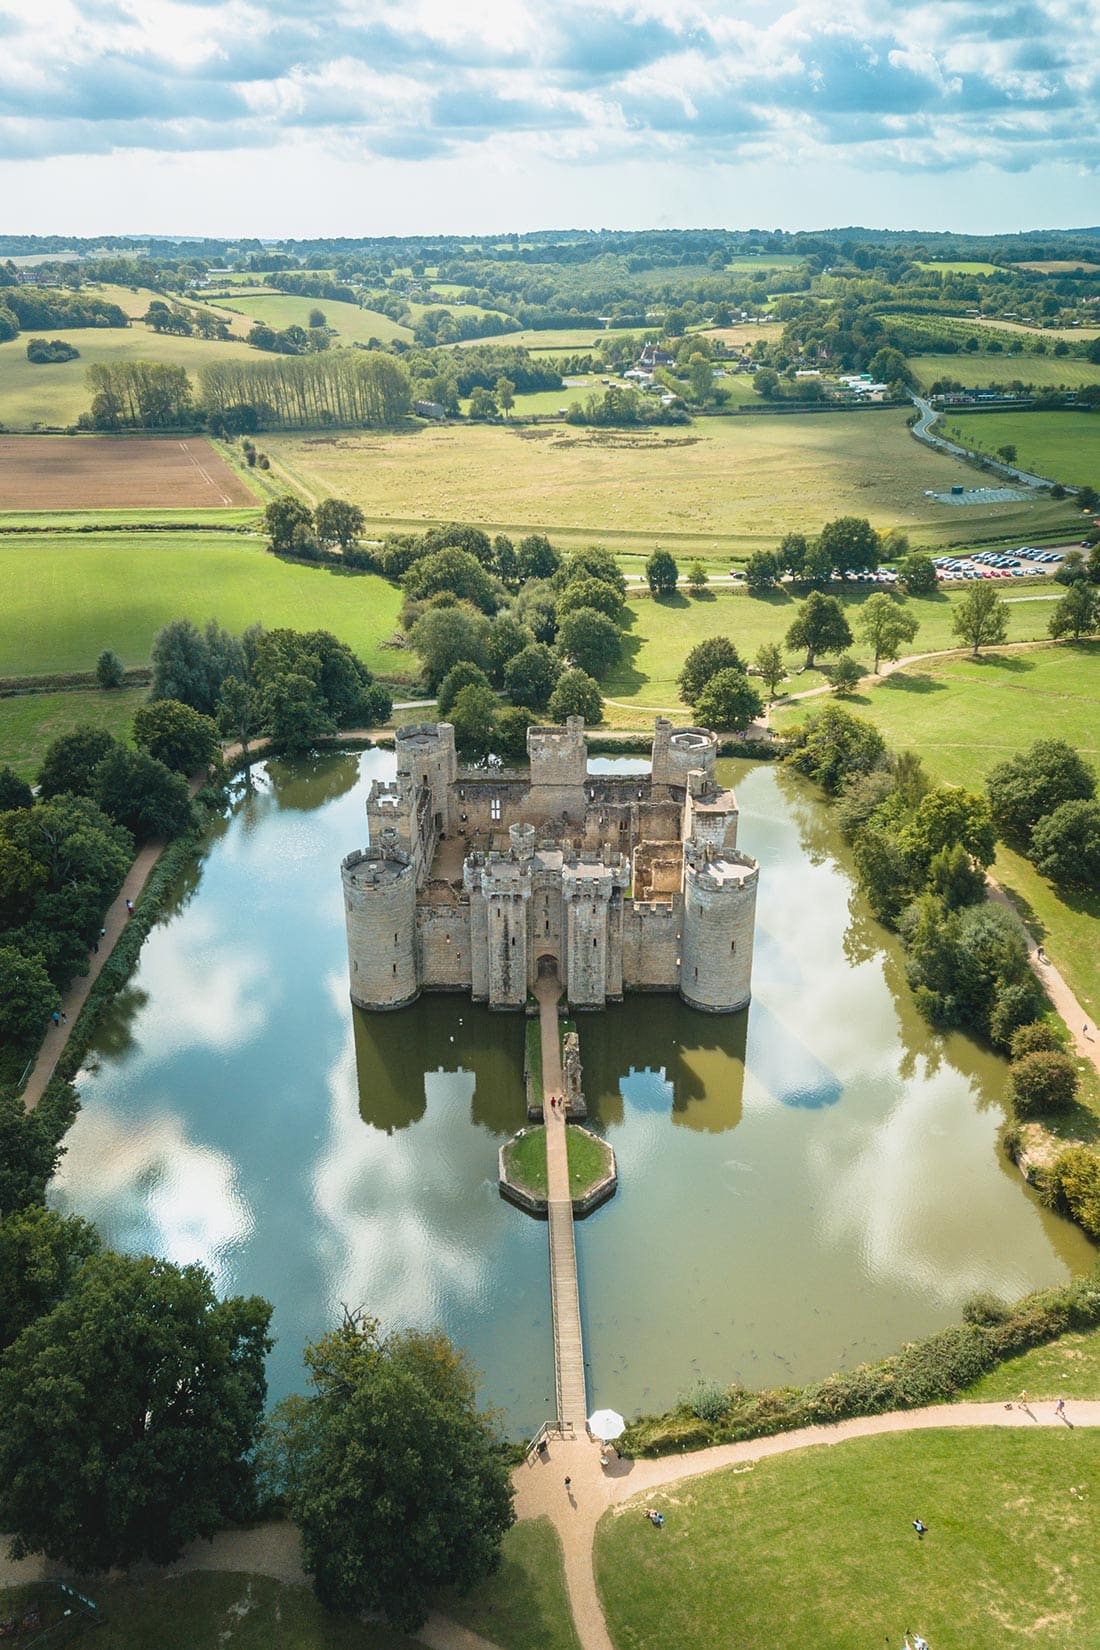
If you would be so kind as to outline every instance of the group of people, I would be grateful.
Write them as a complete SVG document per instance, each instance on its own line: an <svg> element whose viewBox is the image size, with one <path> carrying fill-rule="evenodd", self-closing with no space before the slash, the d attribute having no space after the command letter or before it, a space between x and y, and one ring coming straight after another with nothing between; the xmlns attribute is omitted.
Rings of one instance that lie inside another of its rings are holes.
<svg viewBox="0 0 1100 1650"><path fill-rule="evenodd" d="M549 1102L551 1109L564 1111L566 1107L566 1101L564 1096L559 1096L551 1095Z"/></svg>

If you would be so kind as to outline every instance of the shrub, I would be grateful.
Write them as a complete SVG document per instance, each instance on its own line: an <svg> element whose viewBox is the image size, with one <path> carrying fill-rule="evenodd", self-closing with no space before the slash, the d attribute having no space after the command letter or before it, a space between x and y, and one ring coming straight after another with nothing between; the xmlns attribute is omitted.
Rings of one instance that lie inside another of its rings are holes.
<svg viewBox="0 0 1100 1650"><path fill-rule="evenodd" d="M969 1297L963 1306L963 1318L965 1323L973 1325L988 1326L999 1324L1005 1321L1010 1315L1010 1307L990 1292L980 1291Z"/></svg>
<svg viewBox="0 0 1100 1650"><path fill-rule="evenodd" d="M1025 1055L1011 1066L1009 1080L1009 1095L1018 1118L1028 1118L1051 1112L1065 1111L1073 1105L1078 1085L1078 1076L1074 1060L1063 1052L1039 1050Z"/></svg>
<svg viewBox="0 0 1100 1650"><path fill-rule="evenodd" d="M730 1406L730 1392L718 1383L700 1378L683 1396L680 1401L696 1418L715 1424L724 1417Z"/></svg>
<svg viewBox="0 0 1100 1650"><path fill-rule="evenodd" d="M1012 1034L1009 1045L1012 1061L1019 1061L1026 1055L1037 1052L1058 1051L1063 1047L1062 1041L1052 1025L1048 1021L1039 1019L1019 1026Z"/></svg>
<svg viewBox="0 0 1100 1650"><path fill-rule="evenodd" d="M599 723L603 716L603 700L597 682L584 671L577 669L567 669L560 677L550 698L549 712L553 722L564 722L569 715L580 715L588 725Z"/></svg>
<svg viewBox="0 0 1100 1650"><path fill-rule="evenodd" d="M1100 1154L1088 1147L1079 1145L1071 1147L1059 1155L1054 1166L1054 1174L1057 1190L1072 1218L1093 1238L1100 1238Z"/></svg>
<svg viewBox="0 0 1100 1650"><path fill-rule="evenodd" d="M1100 888L1100 802L1093 800L1070 800L1062 803L1035 825L1031 841L1031 855L1038 870L1058 885L1091 889Z"/></svg>
<svg viewBox="0 0 1100 1650"><path fill-rule="evenodd" d="M96 680L99 687L106 690L118 688L123 683L125 668L122 661L115 651L104 649L98 656L95 669Z"/></svg>
<svg viewBox="0 0 1100 1650"><path fill-rule="evenodd" d="M487 688L491 686L487 675L477 664L470 660L461 660L450 669L439 686L437 705L438 716L442 720L448 717L461 690L467 686L474 685Z"/></svg>

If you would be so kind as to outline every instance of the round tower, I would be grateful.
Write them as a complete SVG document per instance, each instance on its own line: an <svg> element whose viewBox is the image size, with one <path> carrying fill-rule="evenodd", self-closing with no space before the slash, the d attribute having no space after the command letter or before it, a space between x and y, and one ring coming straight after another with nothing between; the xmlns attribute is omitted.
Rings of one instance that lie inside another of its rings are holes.
<svg viewBox="0 0 1100 1650"><path fill-rule="evenodd" d="M414 865L406 853L388 844L347 855L341 866L347 931L351 1001L359 1007L375 1010L395 1009L413 1001L420 993L416 935L416 878Z"/></svg>
<svg viewBox="0 0 1100 1650"><path fill-rule="evenodd" d="M666 785L686 790L689 782L688 777L692 771L702 772L706 785L713 786L718 744L717 736L709 730L698 728L673 729L664 718L656 720L652 765L652 781L654 785Z"/></svg>
<svg viewBox="0 0 1100 1650"><path fill-rule="evenodd" d="M756 861L735 851L717 854L689 843L685 847L683 922L681 940L680 995L689 1005L708 1012L729 1013L744 1007L750 1000L755 911L759 869Z"/></svg>

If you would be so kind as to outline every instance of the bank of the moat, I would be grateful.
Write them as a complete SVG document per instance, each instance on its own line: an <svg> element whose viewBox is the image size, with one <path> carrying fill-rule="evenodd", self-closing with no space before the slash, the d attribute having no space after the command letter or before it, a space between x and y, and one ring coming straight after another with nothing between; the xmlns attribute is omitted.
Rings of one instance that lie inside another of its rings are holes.
<svg viewBox="0 0 1100 1650"><path fill-rule="evenodd" d="M442 1322L484 1373L484 1394L521 1434L554 1408L545 1229L499 1197L497 1150L524 1122L524 1016L497 1016L459 996L430 997L389 1016L350 1010L341 886L332 869L359 832L368 784L393 772L391 753L270 762L215 830L203 862L185 879L171 917L151 934L129 987L106 1017L80 1082L83 1105L55 1191L56 1201L95 1218L109 1242L207 1263L221 1286L263 1293L275 1302L274 1396L301 1383L300 1347L347 1304L365 1306L389 1324ZM935 1038L913 1012L895 944L870 921L854 893L827 813L798 780L774 768L719 765L738 790L741 842L762 863L751 1009L728 1019L699 1014L670 998L641 997L580 1019L588 1125L614 1146L621 1183L615 1198L576 1228L590 1402L629 1411L665 1407L699 1374L755 1384L810 1378L879 1354L951 1320L977 1288L1014 1296L1090 1265L1094 1251L1080 1232L1044 1211L997 1148L1004 1066L962 1038Z"/></svg>

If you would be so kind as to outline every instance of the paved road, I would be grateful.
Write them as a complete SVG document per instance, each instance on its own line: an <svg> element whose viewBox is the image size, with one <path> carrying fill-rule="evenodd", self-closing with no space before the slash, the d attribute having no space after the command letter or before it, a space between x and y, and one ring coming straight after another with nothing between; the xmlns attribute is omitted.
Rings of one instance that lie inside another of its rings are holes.
<svg viewBox="0 0 1100 1650"><path fill-rule="evenodd" d="M985 459L984 455L976 455L966 448L931 433L933 422L942 415L927 401L914 392L910 392L912 401L920 413L917 423L911 427L911 433L918 439L933 447L957 457L968 459L980 456L999 474L1031 487L1047 488L1052 485L1051 478L1039 476L993 459Z"/></svg>

